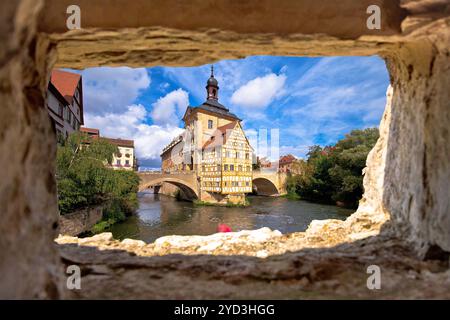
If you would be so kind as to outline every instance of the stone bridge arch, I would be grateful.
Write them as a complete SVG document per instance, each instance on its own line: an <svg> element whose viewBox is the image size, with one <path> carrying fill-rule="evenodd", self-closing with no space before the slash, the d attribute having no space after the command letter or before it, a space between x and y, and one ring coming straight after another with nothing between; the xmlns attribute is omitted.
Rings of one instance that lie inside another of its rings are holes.
<svg viewBox="0 0 450 320"><path fill-rule="evenodd" d="M198 190L197 186L195 182L195 178L193 174L172 175L168 174L149 174L141 173L139 175L141 180L139 187L139 191L142 191L151 187L160 187L164 183L168 183L175 186L179 188L185 196L186 199L190 200L199 199Z"/></svg>
<svg viewBox="0 0 450 320"><path fill-rule="evenodd" d="M286 193L286 179L287 177L285 173L274 172L254 171L253 178L252 182L255 190L258 195L273 196L282 195Z"/></svg>
<svg viewBox="0 0 450 320"><path fill-rule="evenodd" d="M253 179L252 184L253 182L253 188L254 192L258 195L269 196L274 196L279 195L279 191L275 183L269 179L264 177L261 177Z"/></svg>

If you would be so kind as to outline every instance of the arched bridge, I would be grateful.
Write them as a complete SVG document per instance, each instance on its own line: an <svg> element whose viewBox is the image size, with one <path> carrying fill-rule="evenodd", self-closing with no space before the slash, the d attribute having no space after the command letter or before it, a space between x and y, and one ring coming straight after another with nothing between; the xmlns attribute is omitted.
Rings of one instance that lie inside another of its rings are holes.
<svg viewBox="0 0 450 320"><path fill-rule="evenodd" d="M138 172L140 179L139 191L151 188L158 192L163 183L169 183L179 188L188 199L200 199L200 189L196 172L192 171L193 172L168 173L156 172ZM253 171L253 179L252 183L257 194L268 196L274 196L281 195L286 193L286 174L273 171Z"/></svg>
<svg viewBox="0 0 450 320"><path fill-rule="evenodd" d="M148 172L139 172L138 174L140 178L139 192L146 189L153 188L158 191L162 184L163 183L168 183L173 185L177 187L190 199L199 199L199 190L197 180L197 176L195 172L177 173Z"/></svg>
<svg viewBox="0 0 450 320"><path fill-rule="evenodd" d="M276 171L264 170L254 170L253 173L253 179L252 183L254 189L258 195L272 196L276 196L286 194L286 181L287 177L286 173L281 173Z"/></svg>

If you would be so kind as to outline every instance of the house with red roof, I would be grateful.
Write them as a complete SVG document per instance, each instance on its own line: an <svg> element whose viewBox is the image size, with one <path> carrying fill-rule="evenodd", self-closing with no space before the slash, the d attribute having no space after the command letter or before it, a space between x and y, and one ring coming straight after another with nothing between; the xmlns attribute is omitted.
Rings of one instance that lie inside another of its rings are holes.
<svg viewBox="0 0 450 320"><path fill-rule="evenodd" d="M279 165L279 172L291 172L293 163L297 160L293 155L289 154L280 157L278 165Z"/></svg>
<svg viewBox="0 0 450 320"><path fill-rule="evenodd" d="M70 133L79 130L80 126L84 124L83 106L82 78L79 74L56 69L52 71L52 72L47 92L47 106L48 112L56 133L58 141L60 141L67 138Z"/></svg>
<svg viewBox="0 0 450 320"><path fill-rule="evenodd" d="M98 138L100 135L100 130L95 128L81 127L80 130L80 132L87 134L89 137L93 137Z"/></svg>

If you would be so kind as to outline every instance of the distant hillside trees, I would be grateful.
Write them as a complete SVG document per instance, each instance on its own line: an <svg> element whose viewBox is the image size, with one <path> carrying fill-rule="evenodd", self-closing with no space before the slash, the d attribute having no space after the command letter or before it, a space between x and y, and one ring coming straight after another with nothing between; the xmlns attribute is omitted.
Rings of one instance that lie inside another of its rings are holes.
<svg viewBox="0 0 450 320"><path fill-rule="evenodd" d="M335 203L349 207L357 207L358 203L362 196L363 190L363 178L362 173L368 154L375 144L379 136L378 128L370 128L362 130L353 130L333 146L322 147L317 145L310 147L307 156L307 160L297 161L298 171L303 173L299 175L292 175L288 178L287 185L288 192L293 195L297 195L302 199L324 203Z"/></svg>

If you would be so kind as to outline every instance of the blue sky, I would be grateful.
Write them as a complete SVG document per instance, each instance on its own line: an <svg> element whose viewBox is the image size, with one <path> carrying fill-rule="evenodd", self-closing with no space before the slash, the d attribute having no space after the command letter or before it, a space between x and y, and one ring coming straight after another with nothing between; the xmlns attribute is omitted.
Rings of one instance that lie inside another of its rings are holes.
<svg viewBox="0 0 450 320"><path fill-rule="evenodd" d="M225 60L214 64L216 78L219 82L219 101L242 119L245 132L253 138L264 132L279 129L279 154L291 153L298 157L304 157L309 146L316 144L323 145L333 144L353 129L378 126L384 109L385 95L389 80L384 61L378 57L335 57L315 58L255 56L237 60ZM159 154L163 146L183 130L181 119L187 106L200 105L206 98L205 85L210 73L210 64L198 67L108 68L91 68L82 71L86 126L99 128L102 135L135 140L137 155L143 165L156 167L160 165ZM259 148L261 155L266 152Z"/></svg>

